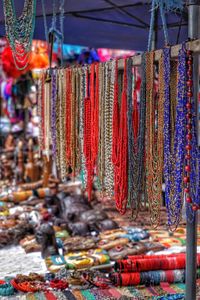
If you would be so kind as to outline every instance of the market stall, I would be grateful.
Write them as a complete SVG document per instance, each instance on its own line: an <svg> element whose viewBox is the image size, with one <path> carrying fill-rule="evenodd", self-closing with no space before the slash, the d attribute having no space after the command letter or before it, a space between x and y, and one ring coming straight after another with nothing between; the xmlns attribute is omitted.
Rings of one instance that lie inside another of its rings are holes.
<svg viewBox="0 0 200 300"><path fill-rule="evenodd" d="M125 297L131 299L180 299L194 300L198 294L199 262L197 217L200 206L200 153L198 141L198 98L199 72L198 58L200 43L198 39L199 1L190 1L187 8L181 1L151 1L151 13L145 14L150 4L134 1L117 4L113 1L95 2L86 1L84 8L79 0L76 4L61 2L58 8L54 0L51 10L44 0L36 7L36 1L26 1L23 17L19 22L15 17L12 1L4 0L4 11L7 37L16 68L21 71L29 67L33 34L47 39L49 58L49 67L40 71L37 80L37 103L39 122L39 141L29 137L19 141L8 139L3 149L1 195L1 218L0 245L20 244L26 253L41 251L46 267L36 274L19 272L3 279L0 285L0 296L51 299L121 299ZM93 50L91 56L84 56L84 61L92 64L68 66L64 60L64 43L66 39L77 44L90 45L108 45L102 40L110 36L109 45L112 47L123 43L124 48L130 48L130 39L125 38L129 28L134 28L135 38L134 50L149 50L137 55L101 62ZM53 52L55 40L58 46L57 50L59 54L58 67L53 65ZM165 47L159 50L159 35L163 32ZM91 21L93 25L89 35L82 33ZM189 40L185 41L184 26L188 24ZM118 27L124 35L120 41L115 33ZM145 38L145 28L149 28L149 39ZM99 26L106 23L103 36ZM169 47L174 38L177 45ZM41 34L41 20L45 27ZM145 20L141 17L142 13L148 16ZM121 25L127 26L124 32ZM186 23L187 9L189 18ZM70 34L65 35L69 27ZM171 30L176 33L171 36ZM77 25L79 32L76 36Z"/></svg>

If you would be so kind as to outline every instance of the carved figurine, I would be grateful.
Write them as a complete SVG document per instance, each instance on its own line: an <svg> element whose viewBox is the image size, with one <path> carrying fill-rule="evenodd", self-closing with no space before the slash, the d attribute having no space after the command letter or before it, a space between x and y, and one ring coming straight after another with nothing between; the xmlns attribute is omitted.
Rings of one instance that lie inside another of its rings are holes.
<svg viewBox="0 0 200 300"><path fill-rule="evenodd" d="M55 232L52 225L48 224L42 224L36 233L36 241L40 244L42 245L42 257L44 258L48 257L52 255L57 255L58 253L58 248L56 242Z"/></svg>
<svg viewBox="0 0 200 300"><path fill-rule="evenodd" d="M23 142L21 140L18 142L17 151L17 163L16 174L16 178L18 183L23 183L24 173L24 163L23 146Z"/></svg>

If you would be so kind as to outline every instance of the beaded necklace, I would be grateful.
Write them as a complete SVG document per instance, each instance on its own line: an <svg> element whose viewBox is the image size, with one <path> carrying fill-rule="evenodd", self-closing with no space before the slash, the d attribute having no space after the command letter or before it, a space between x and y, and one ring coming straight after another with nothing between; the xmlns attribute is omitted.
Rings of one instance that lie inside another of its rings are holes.
<svg viewBox="0 0 200 300"><path fill-rule="evenodd" d="M51 126L50 121L51 123L50 115L51 107L50 109L51 103L50 104L51 86L51 81L48 81L46 78L44 85L44 122L44 133L45 139L44 141L45 153L47 157L48 162L49 161L50 153L50 137L51 133L50 130ZM46 74L47 76L48 79L48 74Z"/></svg>
<svg viewBox="0 0 200 300"><path fill-rule="evenodd" d="M23 11L20 17L17 18L14 6L14 0L3 0L4 7L5 23L6 29L6 33L12 52L15 65L19 70L24 70L27 66L29 62L29 58L31 50L32 41L35 24L36 6L36 0L25 0Z"/></svg>
<svg viewBox="0 0 200 300"><path fill-rule="evenodd" d="M188 50L187 53L187 94L186 113L186 135L185 160L185 164L184 168L185 170L185 174L184 181L185 187L184 191L187 205L186 213L188 221L193 221L195 212L200 208L200 164L200 150L198 146L198 139L196 127L195 112L195 104L193 96L193 59L192 52Z"/></svg>
<svg viewBox="0 0 200 300"><path fill-rule="evenodd" d="M76 136L76 174L80 174L81 167L80 152L80 139L79 134L80 124L79 126L80 120L80 85L80 77L79 68L76 68L76 128L75 132Z"/></svg>
<svg viewBox="0 0 200 300"><path fill-rule="evenodd" d="M86 96L86 67L83 67L83 70L82 67L79 71L80 75L80 90L79 109L79 115L80 119L79 124L79 128L80 146L80 160L81 174L81 178L82 184L84 188L86 187L86 183L85 176L86 172L84 152L83 146L84 144L84 100Z"/></svg>
<svg viewBox="0 0 200 300"><path fill-rule="evenodd" d="M160 216L160 210L162 195L162 176L163 154L163 117L164 85L163 78L164 80L163 67L163 61L162 56L159 62L159 88L158 93L159 97L157 100L154 94L154 53L147 53L147 66L146 75L148 79L146 91L147 91L146 104L147 115L146 120L146 139L147 143L146 152L146 166L147 172L146 176L147 184L147 193L151 216L151 221L156 228L159 224Z"/></svg>
<svg viewBox="0 0 200 300"><path fill-rule="evenodd" d="M133 120L135 120L134 117L137 110L136 106L135 105L135 100L137 101L134 89L134 110L133 108L132 87L132 59L130 58L128 59L127 60L127 72L128 88L127 92L128 106L128 163L128 201L131 207L134 212L135 217L137 216L138 210L138 198L136 194L136 188L135 184L137 184L135 179L138 177L138 170L136 166L137 162L137 153L138 155L136 142L137 138L134 134L134 130L137 125Z"/></svg>
<svg viewBox="0 0 200 300"><path fill-rule="evenodd" d="M86 162L87 178L87 184L86 186L88 195L88 199L91 200L92 184L92 174L91 145L91 135L92 129L91 131L92 126L91 121L91 97L90 99L88 92L87 95L84 101L84 153ZM88 73L87 71L86 78L86 80L87 92L89 88L88 86L89 84ZM93 67L92 69L91 76L92 81L93 81L94 71Z"/></svg>
<svg viewBox="0 0 200 300"><path fill-rule="evenodd" d="M75 75L75 70L73 67L72 72L71 84L72 90L71 107L71 138L70 136L71 142L71 165L73 173L73 176L75 176L76 162L76 134L75 136L76 130L76 102L75 85L75 79L76 73Z"/></svg>
<svg viewBox="0 0 200 300"><path fill-rule="evenodd" d="M60 100L61 102L60 95L60 87L61 83L60 78L60 73L58 69L57 74L57 93L56 110L56 140L57 150L56 163L59 174L60 174Z"/></svg>
<svg viewBox="0 0 200 300"><path fill-rule="evenodd" d="M104 121L105 143L104 141L105 147L105 168L104 183L104 187L106 194L110 197L114 196L113 195L113 180L114 176L113 172L112 155L112 126L113 112L114 94L114 90L115 70L115 61L112 61L106 64L106 72L105 76L106 80L105 85L106 83L105 90L105 110L104 112L105 116Z"/></svg>
<svg viewBox="0 0 200 300"><path fill-rule="evenodd" d="M68 168L71 163L71 138L70 140L71 134L71 69L67 68L69 69L66 69L66 160Z"/></svg>
<svg viewBox="0 0 200 300"><path fill-rule="evenodd" d="M126 211L128 192L128 134L127 111L127 61L125 58L124 63L124 67L123 88L121 102L120 117L118 127L119 125L117 157L117 160L114 171L115 172L114 181L114 195L116 203L117 208L121 214L124 214Z"/></svg>
<svg viewBox="0 0 200 300"><path fill-rule="evenodd" d="M40 121L39 124L39 144L40 154L41 156L44 146L44 115L43 111L44 99L44 72L42 72L38 85L38 116Z"/></svg>
<svg viewBox="0 0 200 300"><path fill-rule="evenodd" d="M98 141L99 123L99 64L95 64L97 65L94 65L94 71L96 75L96 79L95 83L93 78L93 85L95 85L95 91L91 92L92 99L93 103L92 108L92 125L93 123L92 130L92 137L91 135L92 141L92 157L93 169L95 166L97 161L98 149Z"/></svg>
<svg viewBox="0 0 200 300"><path fill-rule="evenodd" d="M105 133L104 126L105 120L104 122L105 115L104 117L105 101L105 76L106 72L105 70L106 64L100 63L100 77L99 75L100 93L99 112L99 141L98 160L98 176L99 180L100 188L103 193L104 189L104 183L105 165L105 137L104 139Z"/></svg>
<svg viewBox="0 0 200 300"><path fill-rule="evenodd" d="M66 177L66 138L65 140L66 132L66 100L65 102L66 96L66 80L65 71L66 70L62 69L60 71L61 88L61 92L60 97L61 97L60 102L60 165L61 177L62 181L64 181Z"/></svg>
<svg viewBox="0 0 200 300"><path fill-rule="evenodd" d="M138 144L138 162L136 167L138 170L138 177L135 179L137 183L135 184L134 185L136 189L136 196L139 202L140 207L145 205L146 198L145 195L145 135L146 113L146 54L145 52L142 56L141 71L142 82L141 83L140 96L139 117L139 123Z"/></svg>
<svg viewBox="0 0 200 300"><path fill-rule="evenodd" d="M56 109L57 91L57 74L56 70L53 70L52 73L51 79L52 84L51 103L51 131L52 149L52 155L54 160L56 160L56 150L57 152L56 143Z"/></svg>
<svg viewBox="0 0 200 300"><path fill-rule="evenodd" d="M165 190L165 194L166 204L168 216L168 224L170 229L176 229L180 221L181 215L182 202L183 194L183 170L184 160L185 136L185 130L186 92L186 54L185 49L183 45L179 52L178 59L178 76L177 97L177 101L175 123L175 127L173 149L171 143L170 118L170 49L164 49L163 53L164 61L165 92L164 109L164 168Z"/></svg>

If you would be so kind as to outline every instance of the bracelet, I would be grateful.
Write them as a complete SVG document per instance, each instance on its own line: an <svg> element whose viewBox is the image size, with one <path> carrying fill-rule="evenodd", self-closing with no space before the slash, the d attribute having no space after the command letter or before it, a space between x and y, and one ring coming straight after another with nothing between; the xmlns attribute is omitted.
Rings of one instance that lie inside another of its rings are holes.
<svg viewBox="0 0 200 300"><path fill-rule="evenodd" d="M50 287L54 289L55 287L55 289L59 289L62 290L67 288L68 287L68 283L65 281L64 280L54 279L55 280L51 280L50 283Z"/></svg>
<svg viewBox="0 0 200 300"><path fill-rule="evenodd" d="M1 284L0 287L0 295L3 296L8 296L13 295L15 291L13 286L9 283L4 283L6 284Z"/></svg>
<svg viewBox="0 0 200 300"><path fill-rule="evenodd" d="M66 290L62 292L66 297L68 300L76 300L77 298L73 295L71 291L67 290Z"/></svg>
<svg viewBox="0 0 200 300"><path fill-rule="evenodd" d="M47 300L57 300L57 299L52 292L48 291L46 293L45 291L45 296Z"/></svg>

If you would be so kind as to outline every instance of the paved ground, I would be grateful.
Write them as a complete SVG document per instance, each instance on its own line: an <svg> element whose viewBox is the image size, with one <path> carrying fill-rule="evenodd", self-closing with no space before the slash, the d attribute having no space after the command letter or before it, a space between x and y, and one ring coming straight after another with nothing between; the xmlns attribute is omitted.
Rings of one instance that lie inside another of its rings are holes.
<svg viewBox="0 0 200 300"><path fill-rule="evenodd" d="M41 257L41 253L40 252L27 254L25 252L21 246L14 246L6 248L0 250L0 279L2 279L6 276L14 276L19 273L28 274L32 272L44 273L46 271L46 267L45 266L44 261Z"/></svg>

